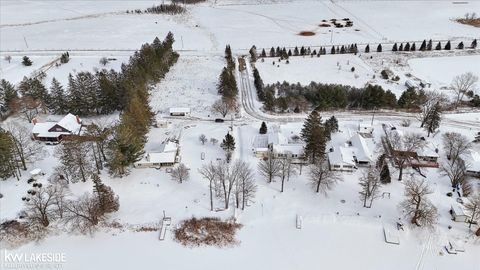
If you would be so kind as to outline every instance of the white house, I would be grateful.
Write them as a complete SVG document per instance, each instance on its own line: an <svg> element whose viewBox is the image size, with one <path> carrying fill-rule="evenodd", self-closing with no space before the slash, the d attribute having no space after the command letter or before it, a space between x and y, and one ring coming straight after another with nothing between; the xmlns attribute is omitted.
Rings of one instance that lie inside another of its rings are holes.
<svg viewBox="0 0 480 270"><path fill-rule="evenodd" d="M451 209L450 212L453 220L457 222L467 222L470 220L470 216L466 213L464 208L461 204L455 203L451 205Z"/></svg>
<svg viewBox="0 0 480 270"><path fill-rule="evenodd" d="M179 147L177 143L171 141L163 142L159 152L151 152L146 154L143 159L135 163L135 167L140 168L158 168L168 166L173 166L179 160L178 151Z"/></svg>
<svg viewBox="0 0 480 270"><path fill-rule="evenodd" d="M184 107L172 107L174 108L170 108L169 111L170 116L189 116L191 112L190 108Z"/></svg>
<svg viewBox="0 0 480 270"><path fill-rule="evenodd" d="M32 134L33 138L37 140L49 142L57 142L61 141L63 137L70 135L79 135L82 127L82 122L79 117L69 113L60 120L61 121L55 122L52 121L40 123L35 119L32 120L33 125Z"/></svg>
<svg viewBox="0 0 480 270"><path fill-rule="evenodd" d="M363 133L356 133L347 140L345 140L344 134L336 134L329 146L329 151L327 155L330 167L331 170L346 171L352 171L358 167L356 166L371 166L374 161L373 153L375 145L372 138L365 138Z"/></svg>
<svg viewBox="0 0 480 270"><path fill-rule="evenodd" d="M252 146L252 150L255 155L260 158L265 157L269 151L272 151L274 157L279 158L292 158L294 163L301 163L305 162L304 147L304 143L289 142L288 138L281 133L279 129L275 129L267 134L262 134L258 135L254 138Z"/></svg>
<svg viewBox="0 0 480 270"><path fill-rule="evenodd" d="M470 150L470 151L463 155L462 157L467 165L467 174L473 176L480 177L480 153L476 152L477 151Z"/></svg>

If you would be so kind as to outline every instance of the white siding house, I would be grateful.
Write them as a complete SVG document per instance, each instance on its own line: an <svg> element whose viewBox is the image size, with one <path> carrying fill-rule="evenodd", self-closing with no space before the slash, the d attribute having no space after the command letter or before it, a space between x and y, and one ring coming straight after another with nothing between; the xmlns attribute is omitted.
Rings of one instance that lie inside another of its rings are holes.
<svg viewBox="0 0 480 270"><path fill-rule="evenodd" d="M189 116L191 112L190 108L184 107L173 107L175 108L170 108L169 111L170 116Z"/></svg>

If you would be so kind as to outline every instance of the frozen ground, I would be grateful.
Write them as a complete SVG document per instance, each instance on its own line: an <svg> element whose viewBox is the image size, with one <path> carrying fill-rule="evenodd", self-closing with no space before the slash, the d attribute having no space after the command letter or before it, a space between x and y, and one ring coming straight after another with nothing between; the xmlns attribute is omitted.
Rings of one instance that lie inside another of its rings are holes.
<svg viewBox="0 0 480 270"><path fill-rule="evenodd" d="M151 42L155 36L162 38L170 30L176 35L175 48L183 51L179 60L162 82L153 89L150 104L157 115L157 120L171 122L168 128L151 128L145 151L156 151L165 138L180 137L182 162L190 168L191 180L182 184L172 181L164 169L133 169L130 175L120 179L103 174L102 178L120 197L120 210L112 215L110 220L119 222L123 229L103 228L93 236L70 235L60 232L38 243L29 243L10 252L65 252L68 260L62 269L150 269L156 267L168 269L223 269L227 266L232 269L309 269L321 267L327 269L452 269L478 270L479 240L474 241L465 224L451 222L448 210L454 199L444 196L450 189L448 180L435 169L426 170L428 180L436 192L429 197L438 208L440 216L435 232L409 227L400 233L400 246L385 244L383 236L383 226L393 226L401 215L396 205L403 199L403 185L395 180L397 172L392 169L393 182L382 189L392 197L378 199L371 209L363 208L360 201L358 180L363 170L343 174L343 180L326 196L313 193L308 182L308 167L287 182L285 192L280 194L280 182L268 184L259 175L255 176L258 189L256 198L244 212L234 210L209 212L208 184L196 171L204 164L224 158L223 150L218 145L201 145L197 137L201 134L221 140L230 129L230 122L216 123L208 121L209 107L217 98L216 83L221 69L224 65L223 52L225 44L231 44L235 54L243 53L254 44L259 47L317 45L330 44L331 32L316 26L323 19L350 17L354 23L353 29L334 30L333 43L371 43L410 39L422 40L428 38L448 39L479 37L480 29L454 23L449 19L480 8L480 0L456 6L450 1L343 1L339 2L319 1L219 0L189 7L188 14L180 16L142 15L121 14L123 10L151 6L152 1L0 1L0 55L14 55L11 65L0 59L1 76L15 82L37 70L67 49L72 50L69 64L47 70L47 78L56 77L64 83L69 72L99 69L98 61L103 55L119 58L106 67L115 69L144 42ZM448 84L451 77L465 71L477 72L478 56L458 56L447 58L412 59L408 55L384 53L369 59L365 56L340 55L315 58L292 57L289 65L273 66L270 59L256 64L265 82L286 81L308 83L312 80L361 86L385 67L391 68L402 78L398 84L376 81L397 94L403 91L407 72L442 85ZM172 217L174 228L181 220L194 216L218 216L224 218L235 215L244 226L238 234L240 245L230 248L186 248L174 242L170 230L165 241L158 241L158 232L134 232L141 225L156 226L164 211ZM261 122L245 114L244 118L234 121L232 132L237 146L233 159L245 160L256 170L258 160L251 154L251 142L257 133ZM23 206L21 198L30 187L25 172L20 182L13 179L0 182L0 190L4 196L0 202L1 220L15 217ZM445 115L442 131L457 131L472 139L479 128L480 118L478 113ZM49 175L58 162L54 154L55 146L47 146L45 159L28 165L28 169L41 168ZM379 111L375 123L375 137L378 142L383 121L398 125L403 116L400 112L393 116ZM192 119L165 118L168 107L185 106L193 108ZM371 119L370 115L341 113L339 117L344 131L358 123L354 119ZM465 245L466 253L447 255L443 248L451 239ZM92 182L71 184L72 193L76 195L91 191ZM295 120L281 128L292 136L300 131L303 122ZM30 55L35 64L31 67L23 67L18 61L24 55ZM118 114L100 118L86 118L85 121L115 122ZM300 37L296 32L310 29L317 34L312 37ZM301 215L304 221L301 231L295 228L295 215ZM425 132L418 128L418 122L413 121L410 131ZM440 134L431 139L440 145ZM215 199L215 207L221 207L221 203ZM11 117L9 121L23 121ZM337 62L343 67L339 72ZM200 159L202 151L206 158ZM39 181L46 183L46 177Z"/></svg>

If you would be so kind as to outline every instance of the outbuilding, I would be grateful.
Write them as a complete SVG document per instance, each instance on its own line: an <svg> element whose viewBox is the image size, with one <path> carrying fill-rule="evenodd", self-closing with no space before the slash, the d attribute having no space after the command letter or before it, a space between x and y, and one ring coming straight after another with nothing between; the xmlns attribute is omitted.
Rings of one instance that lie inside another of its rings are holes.
<svg viewBox="0 0 480 270"><path fill-rule="evenodd" d="M456 203L451 205L451 209L450 212L453 220L457 222L467 222L470 220L470 216L466 213L464 207L461 205Z"/></svg>
<svg viewBox="0 0 480 270"><path fill-rule="evenodd" d="M169 111L170 116L189 116L191 112L190 108L184 107L172 107L174 108L170 108Z"/></svg>

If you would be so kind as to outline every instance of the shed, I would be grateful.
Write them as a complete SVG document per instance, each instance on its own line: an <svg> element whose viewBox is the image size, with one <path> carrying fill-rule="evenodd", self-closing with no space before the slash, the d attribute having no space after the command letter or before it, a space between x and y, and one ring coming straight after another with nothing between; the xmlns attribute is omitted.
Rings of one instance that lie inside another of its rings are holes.
<svg viewBox="0 0 480 270"><path fill-rule="evenodd" d="M467 213L465 213L465 210L463 206L459 204L453 204L452 203L450 212L454 221L459 222L468 222L470 219L470 215L469 217Z"/></svg>
<svg viewBox="0 0 480 270"><path fill-rule="evenodd" d="M169 111L170 116L186 116L190 115L191 111L190 108L184 107L172 107L174 108L170 108Z"/></svg>

